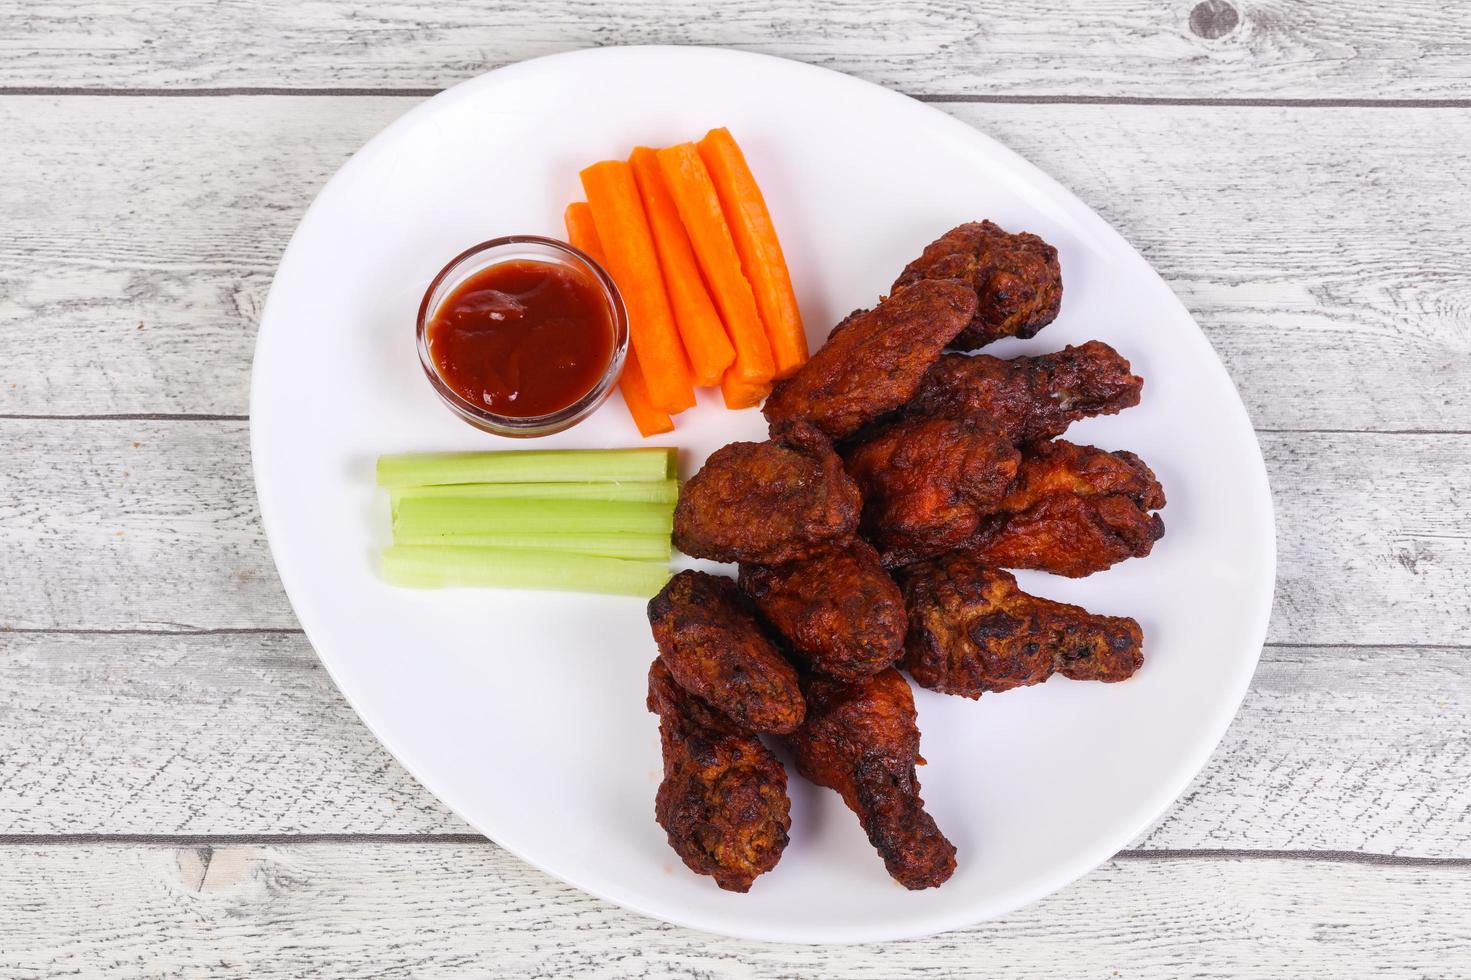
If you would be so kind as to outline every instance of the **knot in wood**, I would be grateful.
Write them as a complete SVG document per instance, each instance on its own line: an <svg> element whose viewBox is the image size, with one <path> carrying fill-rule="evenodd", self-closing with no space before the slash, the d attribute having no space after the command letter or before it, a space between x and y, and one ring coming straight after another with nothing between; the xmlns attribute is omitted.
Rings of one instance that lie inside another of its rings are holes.
<svg viewBox="0 0 1471 980"><path fill-rule="evenodd" d="M1236 28L1239 22L1239 14L1235 7L1225 0L1203 0L1192 9L1189 18L1189 25L1192 32L1198 36L1210 40L1218 39L1228 34Z"/></svg>

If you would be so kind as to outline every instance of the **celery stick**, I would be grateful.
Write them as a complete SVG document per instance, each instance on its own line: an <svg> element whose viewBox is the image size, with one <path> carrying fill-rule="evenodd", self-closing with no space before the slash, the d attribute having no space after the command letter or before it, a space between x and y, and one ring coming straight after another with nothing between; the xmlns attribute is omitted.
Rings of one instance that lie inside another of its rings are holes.
<svg viewBox="0 0 1471 980"><path fill-rule="evenodd" d="M394 532L403 535L446 535L514 532L521 533L614 533L669 534L672 530L672 506L667 504L578 500L481 499L454 497L406 497L401 500L394 518Z"/></svg>
<svg viewBox="0 0 1471 980"><path fill-rule="evenodd" d="M476 535L395 534L394 544L412 546L447 546L496 548L502 550L568 552L631 560L668 561L673 551L669 534L544 534L503 532Z"/></svg>
<svg viewBox="0 0 1471 980"><path fill-rule="evenodd" d="M565 553L462 547L422 547L395 545L384 549L382 564L383 578L392 585L422 588L466 587L488 587L590 592L648 597L655 595L672 574L665 564Z"/></svg>
<svg viewBox="0 0 1471 980"><path fill-rule="evenodd" d="M391 498L395 508L402 499L410 497L458 497L488 499L513 498L596 500L607 501L630 501L672 504L677 500L679 487L677 480L667 480L584 482L493 483L455 484L405 487L391 490Z"/></svg>
<svg viewBox="0 0 1471 980"><path fill-rule="evenodd" d="M380 456L377 463L377 481L379 486L390 488L420 485L483 483L625 481L665 480L675 476L674 450L663 448L606 450L542 450L424 454L395 454Z"/></svg>

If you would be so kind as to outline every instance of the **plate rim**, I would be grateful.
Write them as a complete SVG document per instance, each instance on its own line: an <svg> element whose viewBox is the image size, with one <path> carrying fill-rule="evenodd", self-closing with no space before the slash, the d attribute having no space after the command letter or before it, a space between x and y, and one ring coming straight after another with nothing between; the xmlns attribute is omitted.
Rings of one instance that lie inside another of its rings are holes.
<svg viewBox="0 0 1471 980"><path fill-rule="evenodd" d="M1160 819L1208 763L1240 709L1261 656L1270 623L1277 576L1276 513L1260 441L1237 385L1192 313L1150 262L1102 216L1044 171L985 132L909 95L834 69L773 55L720 46L656 44L581 48L513 62L462 81L434 95L395 118L356 149L321 186L299 220L279 261L259 319L252 364L249 400L249 435L255 496L272 561L302 632L339 693L383 749L446 808L501 849L559 882L643 916L695 930L744 940L809 945L862 945L926 937L975 925L1029 906L1093 872ZM1244 634L1253 638L1255 653L1241 658L1231 677L1234 695L1220 700L1213 716L1198 727L1194 751L1136 805L1137 825L1121 844L1091 847L1026 888L992 894L991 909L979 910L970 902L935 911L922 926L862 936L846 931L789 929L781 933L690 920L625 896L614 896L554 870L490 835L402 757L352 699L314 638L280 560L272 508L260 491L268 471L261 432L263 386L257 384L266 351L283 328L267 329L277 318L279 277L331 187L376 145L442 107L473 96L473 90L495 77L539 71L577 62L671 56L687 57L691 55L778 64L785 70L822 76L827 82L847 86L864 97L903 100L930 111L930 121L953 139L980 144L1044 192L1047 198L1105 243L1110 251L1128 255L1146 269L1194 328L1190 342L1205 347L1212 370L1219 372L1255 453L1248 477L1265 523L1260 544L1264 573L1253 586L1254 619Z"/></svg>

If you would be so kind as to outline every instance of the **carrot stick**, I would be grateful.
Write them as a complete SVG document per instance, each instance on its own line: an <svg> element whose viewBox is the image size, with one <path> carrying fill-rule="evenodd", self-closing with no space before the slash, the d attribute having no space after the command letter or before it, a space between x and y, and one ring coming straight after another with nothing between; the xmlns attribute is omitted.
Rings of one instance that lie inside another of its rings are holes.
<svg viewBox="0 0 1471 980"><path fill-rule="evenodd" d="M675 325L651 234L630 166L624 161L602 161L583 170L580 175L609 270L620 291L629 314L632 347L637 353L653 405L674 414L696 404L688 362Z"/></svg>
<svg viewBox="0 0 1471 980"><path fill-rule="evenodd" d="M735 353L699 271L697 262L675 204L664 181L653 149L637 146L629 158L649 222L673 312L690 362L695 383L701 386L715 386L735 358Z"/></svg>
<svg viewBox="0 0 1471 980"><path fill-rule="evenodd" d="M748 382L735 377L733 370L727 372L720 385L726 407L733 410L757 406L771 392L773 382Z"/></svg>
<svg viewBox="0 0 1471 980"><path fill-rule="evenodd" d="M564 211L564 220L568 242L590 256L600 265L605 265L605 259L591 210L587 204L579 201L569 204Z"/></svg>
<svg viewBox="0 0 1471 980"><path fill-rule="evenodd" d="M752 392L770 383L776 369L751 287L744 275L711 178L693 142L660 149L655 154L689 237L706 283L719 310L735 352L735 361L727 372L731 385L721 384L729 407L747 407ZM729 399L733 388L741 404L732 404Z"/></svg>
<svg viewBox="0 0 1471 980"><path fill-rule="evenodd" d="M646 437L671 431L676 427L669 414L655 407L650 400L648 389L634 351L630 348L627 354L619 384L627 408L642 436ZM605 265L605 259L591 210L585 202L575 202L567 206L564 217L569 243L587 254L601 265Z"/></svg>
<svg viewBox="0 0 1471 980"><path fill-rule="evenodd" d="M642 436L646 437L672 431L675 427L674 419L668 413L653 404L645 377L634 349L630 346L620 380L620 389L629 412Z"/></svg>
<svg viewBox="0 0 1471 980"><path fill-rule="evenodd" d="M778 380L792 375L808 358L807 339L783 252L764 198L740 148L726 128L713 129L698 143L699 153L710 174L745 275L750 284L771 348Z"/></svg>

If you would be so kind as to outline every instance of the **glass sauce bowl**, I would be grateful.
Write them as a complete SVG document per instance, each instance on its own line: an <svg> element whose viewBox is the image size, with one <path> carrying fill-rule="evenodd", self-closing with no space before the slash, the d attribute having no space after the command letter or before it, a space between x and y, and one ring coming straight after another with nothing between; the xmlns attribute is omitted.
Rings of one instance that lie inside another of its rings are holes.
<svg viewBox="0 0 1471 980"><path fill-rule="evenodd" d="M476 244L451 260L430 283L419 308L416 326L416 342L422 369L441 400L462 420L482 430L504 436L525 438L545 435L567 429L590 415L608 398L621 373L629 345L626 308L613 280L597 262L576 247L541 236L508 236ZM504 414L471 399L448 381L431 348L431 326L445 304L466 282L495 266L513 262L543 264L568 271L591 285L592 291L604 305L612 334L610 353L601 373L587 390L561 406L530 415Z"/></svg>

